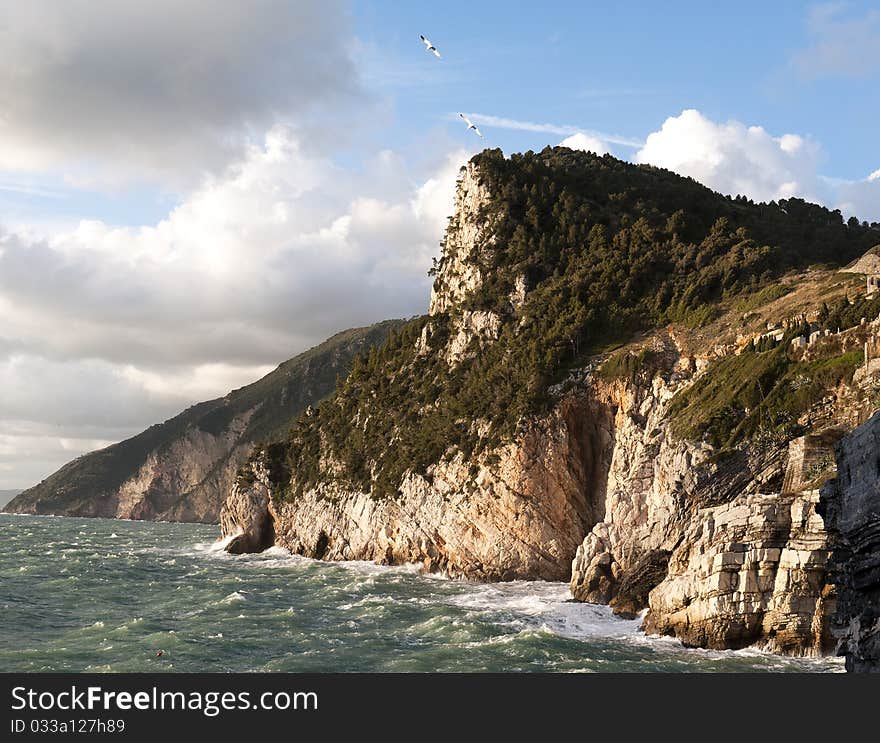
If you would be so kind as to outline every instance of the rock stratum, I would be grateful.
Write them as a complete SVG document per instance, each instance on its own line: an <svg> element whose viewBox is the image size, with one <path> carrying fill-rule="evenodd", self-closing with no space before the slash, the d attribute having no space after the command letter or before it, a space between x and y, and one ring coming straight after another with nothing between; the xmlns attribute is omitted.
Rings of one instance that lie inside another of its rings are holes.
<svg viewBox="0 0 880 743"><path fill-rule="evenodd" d="M274 543L311 558L423 564L424 569L477 580L568 580L576 600L608 603L621 615L645 614L646 631L675 636L688 645L712 648L759 647L800 656L830 652L837 593L829 564L836 544L817 508L819 487L835 474L834 444L880 407L880 365L875 364L880 303L863 295L864 276L841 271L880 239L880 226L843 222L839 215L797 200L763 205L727 198L665 171L557 148L506 160L497 152L482 153L463 169L426 316L398 329L387 342L359 361L330 399L301 416L289 435L243 467L220 513L231 551L255 551ZM874 537L843 528L858 544Z"/></svg>
<svg viewBox="0 0 880 743"><path fill-rule="evenodd" d="M845 655L847 671L880 673L880 412L841 441L838 450L838 475L822 489L820 506L834 549L831 560L831 571L837 590L837 607L832 624L833 635L838 639L838 654Z"/></svg>
<svg viewBox="0 0 880 743"><path fill-rule="evenodd" d="M177 416L124 441L77 458L35 486L17 495L3 510L18 513L217 523L221 506L234 482L236 472L248 459L256 443L282 435L301 411L333 392L337 377L346 373L354 356L382 341L401 321L386 321L373 326L340 332L321 344L284 363L264 378L215 400L197 404Z"/></svg>

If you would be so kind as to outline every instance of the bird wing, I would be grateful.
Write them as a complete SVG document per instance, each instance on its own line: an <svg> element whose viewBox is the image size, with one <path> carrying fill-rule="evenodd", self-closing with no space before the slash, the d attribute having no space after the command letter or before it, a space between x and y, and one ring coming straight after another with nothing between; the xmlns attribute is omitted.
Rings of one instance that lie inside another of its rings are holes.
<svg viewBox="0 0 880 743"><path fill-rule="evenodd" d="M460 116L468 126L468 127L472 127L473 125L471 121L462 113L459 113Z"/></svg>
<svg viewBox="0 0 880 743"><path fill-rule="evenodd" d="M426 46L426 47L430 48L432 45L431 43L425 36L420 34L420 38Z"/></svg>
<svg viewBox="0 0 880 743"><path fill-rule="evenodd" d="M483 138L483 136L479 129L477 127L472 125L472 127L477 135L482 138Z"/></svg>
<svg viewBox="0 0 880 743"><path fill-rule="evenodd" d="M439 59L441 59L441 55L440 54L435 47L431 46L430 49L435 56Z"/></svg>

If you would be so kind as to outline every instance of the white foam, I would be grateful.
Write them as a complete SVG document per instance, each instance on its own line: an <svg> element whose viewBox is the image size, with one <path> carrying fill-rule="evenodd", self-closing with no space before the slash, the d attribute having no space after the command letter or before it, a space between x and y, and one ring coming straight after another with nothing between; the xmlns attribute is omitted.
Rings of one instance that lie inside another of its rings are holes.
<svg viewBox="0 0 880 743"><path fill-rule="evenodd" d="M568 583L517 581L509 583L489 584L468 584L469 591L445 598L450 603L466 609L500 614L496 621L509 624L520 630L541 631L573 639L583 639L600 637L613 638L630 638L640 634L641 619L627 620L614 616L609 607L571 601Z"/></svg>
<svg viewBox="0 0 880 743"><path fill-rule="evenodd" d="M219 603L228 603L243 602L247 600L246 596L241 592L235 591L224 597Z"/></svg>
<svg viewBox="0 0 880 743"><path fill-rule="evenodd" d="M299 559L304 559L300 556L294 555L288 550L275 544L258 554L270 559L286 559L295 557Z"/></svg>
<svg viewBox="0 0 880 743"><path fill-rule="evenodd" d="M219 539L207 546L207 551L212 552L218 552L225 551L226 547L232 542L232 540L241 535L243 531L239 529L235 533ZM196 550L204 550L205 548L203 544L196 544Z"/></svg>

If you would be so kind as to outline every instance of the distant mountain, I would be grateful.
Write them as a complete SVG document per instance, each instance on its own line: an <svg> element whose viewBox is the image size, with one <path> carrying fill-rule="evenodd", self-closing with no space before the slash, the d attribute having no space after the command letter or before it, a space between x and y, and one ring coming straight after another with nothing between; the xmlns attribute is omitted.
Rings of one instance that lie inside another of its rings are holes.
<svg viewBox="0 0 880 743"><path fill-rule="evenodd" d="M355 355L382 342L402 321L389 320L372 326L340 332L323 343L281 364L278 368L260 380L217 399L195 405L176 416L129 439L75 459L37 485L17 495L10 503L0 502L8 512L179 521L217 522L220 508L236 472L258 442L283 436L300 413L332 392L339 376L345 376Z"/></svg>
<svg viewBox="0 0 880 743"><path fill-rule="evenodd" d="M16 496L23 491L14 489L12 490L0 490L0 508L2 508L8 503Z"/></svg>

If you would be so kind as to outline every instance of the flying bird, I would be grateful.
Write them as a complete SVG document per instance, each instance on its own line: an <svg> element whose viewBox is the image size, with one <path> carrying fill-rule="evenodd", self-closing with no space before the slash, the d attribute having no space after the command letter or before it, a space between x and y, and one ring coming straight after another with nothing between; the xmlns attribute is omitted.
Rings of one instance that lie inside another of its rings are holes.
<svg viewBox="0 0 880 743"><path fill-rule="evenodd" d="M439 59L441 59L441 56L436 48L425 36L420 34L421 41L425 44L426 50L432 53Z"/></svg>
<svg viewBox="0 0 880 743"><path fill-rule="evenodd" d="M459 113L460 116L464 121L466 123L469 130L472 129L479 137L483 138L483 136L475 124L473 124L463 113Z"/></svg>

